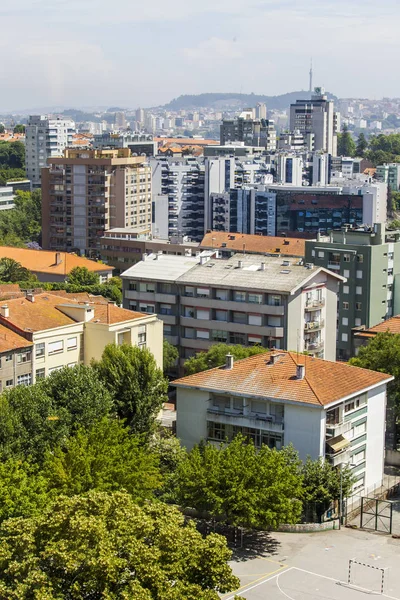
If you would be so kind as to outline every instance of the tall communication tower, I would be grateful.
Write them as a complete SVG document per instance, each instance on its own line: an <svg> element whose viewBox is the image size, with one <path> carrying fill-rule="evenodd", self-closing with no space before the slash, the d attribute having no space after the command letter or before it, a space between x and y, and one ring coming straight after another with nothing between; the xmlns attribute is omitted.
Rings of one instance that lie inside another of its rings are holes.
<svg viewBox="0 0 400 600"><path fill-rule="evenodd" d="M311 61L309 75L309 92L312 93L313 89L313 67L312 58Z"/></svg>

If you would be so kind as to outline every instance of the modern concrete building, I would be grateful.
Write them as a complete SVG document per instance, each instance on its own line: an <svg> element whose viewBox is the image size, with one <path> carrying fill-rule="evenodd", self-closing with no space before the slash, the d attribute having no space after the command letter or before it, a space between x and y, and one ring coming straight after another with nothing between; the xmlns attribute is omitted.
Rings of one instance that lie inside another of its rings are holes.
<svg viewBox="0 0 400 600"><path fill-rule="evenodd" d="M276 170L276 182L286 185L302 186L303 180L303 172L305 168L303 157L299 155L284 153L279 153L275 158L277 167Z"/></svg>
<svg viewBox="0 0 400 600"><path fill-rule="evenodd" d="M69 119L55 118L47 116L35 116L29 117L26 127L26 140L25 145L26 167L27 178L31 181L34 188L40 187L41 183L41 171L47 164L47 160L62 155L65 148L72 145L72 137L75 132L75 122Z"/></svg>
<svg viewBox="0 0 400 600"><path fill-rule="evenodd" d="M24 337L4 326L0 324L0 392L4 392L7 389L19 385L30 385L32 382L32 354L33 344Z"/></svg>
<svg viewBox="0 0 400 600"><path fill-rule="evenodd" d="M337 133L339 129L337 113L334 112L334 106L333 101L328 100L323 88L315 88L315 93L312 95L311 100L298 100L290 106L290 131L298 131L304 135L314 134L314 150L317 151L321 150L336 157L337 151Z"/></svg>
<svg viewBox="0 0 400 600"><path fill-rule="evenodd" d="M151 256L122 273L123 284L124 308L158 314L164 322L164 332L168 340L180 349L181 358L185 359L217 342L281 348L308 352L331 360L335 360L337 295L338 283L344 279L327 270L306 265L297 258L236 254L227 260L215 258L217 251L208 251L196 258L160 255Z"/></svg>
<svg viewBox="0 0 400 600"><path fill-rule="evenodd" d="M63 282L67 280L69 275L74 268L78 267L85 268L99 276L100 283L104 283L112 277L113 268L105 264L84 258L71 253L29 249L27 248L18 248L6 246L0 246L0 259L5 258L9 258L16 261L35 275L42 282Z"/></svg>
<svg viewBox="0 0 400 600"><path fill-rule="evenodd" d="M117 133L106 132L94 136L93 144L94 148L128 148L131 150L132 156L146 156L148 157L157 155L157 142L154 142L153 135L144 133Z"/></svg>
<svg viewBox="0 0 400 600"><path fill-rule="evenodd" d="M26 343L26 350L21 341L15 341L16 347L28 355L19 362L30 362L30 376L26 383L30 384L65 366L74 366L78 364L90 364L92 359L99 360L106 345L113 343L118 344L126 343L149 348L157 361L158 366L162 368L162 323L156 316L125 310L116 306L111 302L104 302L104 298L92 296L90 301L81 302L71 294L56 295L52 293L41 293L36 295L30 294L24 299L7 300L0 308L0 328L6 329L12 344L13 336L23 338ZM18 372L14 378L14 385L19 384Z"/></svg>
<svg viewBox="0 0 400 600"><path fill-rule="evenodd" d="M275 151L276 147L276 131L274 122L266 119L257 119L238 117L239 118L228 120L224 120L221 125L220 130L220 142L222 146L232 142L243 142L248 146L257 146L265 148L268 151Z"/></svg>
<svg viewBox="0 0 400 600"><path fill-rule="evenodd" d="M15 204L14 199L14 193L12 187L8 186L1 186L0 189L0 211L4 210L8 210L14 208Z"/></svg>
<svg viewBox="0 0 400 600"><path fill-rule="evenodd" d="M100 255L100 238L108 229L140 226L150 228L152 219L151 170L144 157L132 157L129 148L106 150L91 150L65 149L63 157L49 159L49 166L42 171L42 204L43 248L55 250L73 251L93 257Z"/></svg>
<svg viewBox="0 0 400 600"><path fill-rule="evenodd" d="M400 165L397 163L384 163L386 164L376 166L376 178L380 181L384 183L389 186L392 191L398 191L400 187Z"/></svg>
<svg viewBox="0 0 400 600"><path fill-rule="evenodd" d="M353 488L354 492L380 485L383 478L386 394L387 385L393 378L388 375L343 364L317 359L291 352L272 352L233 362L233 357L227 356L226 365L176 380L173 384L177 389L177 435L188 450L203 439L220 444L240 433L250 438L258 448L263 444L280 450L284 445L293 444L303 462L309 455L312 459L325 458L334 466L341 467L350 464L355 481Z"/></svg>
<svg viewBox="0 0 400 600"><path fill-rule="evenodd" d="M316 241L306 241L306 261L328 269L345 277L347 281L340 286L338 301L338 318L337 359L348 360L352 354L352 328L363 326L368 328L400 312L400 292L397 288L396 281L400 273L400 233L386 232L384 224L377 224L372 228L351 230L345 227L341 232L332 232L330 237Z"/></svg>

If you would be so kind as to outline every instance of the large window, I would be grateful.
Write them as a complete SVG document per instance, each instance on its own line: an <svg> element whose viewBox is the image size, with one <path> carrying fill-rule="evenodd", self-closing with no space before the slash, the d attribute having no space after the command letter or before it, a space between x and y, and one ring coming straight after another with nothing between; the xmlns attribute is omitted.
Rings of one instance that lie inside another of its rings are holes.
<svg viewBox="0 0 400 600"><path fill-rule="evenodd" d="M213 330L211 333L211 339L216 342L226 343L228 340L228 332L224 331L217 330Z"/></svg>
<svg viewBox="0 0 400 600"><path fill-rule="evenodd" d="M67 350L71 350L76 349L78 344L77 342L77 338L76 336L68 339L67 340Z"/></svg>
<svg viewBox="0 0 400 600"><path fill-rule="evenodd" d="M241 291L235 291L234 294L234 300L237 302L245 302L246 300L246 293Z"/></svg>
<svg viewBox="0 0 400 600"><path fill-rule="evenodd" d="M281 304L281 297L280 295L276 295L270 294L268 297L268 305L273 306L280 306Z"/></svg>
<svg viewBox="0 0 400 600"><path fill-rule="evenodd" d="M224 310L216 310L215 313L215 320L227 322L228 320L228 311Z"/></svg>
<svg viewBox="0 0 400 600"><path fill-rule="evenodd" d="M35 349L35 354L36 358L43 357L45 356L45 343L37 343Z"/></svg>
<svg viewBox="0 0 400 600"><path fill-rule="evenodd" d="M45 378L45 368L41 368L36 370L36 380L40 379Z"/></svg>
<svg viewBox="0 0 400 600"><path fill-rule="evenodd" d="M17 385L31 385L32 381L32 377L31 373L26 373L28 374L25 374L17 376Z"/></svg>
<svg viewBox="0 0 400 600"><path fill-rule="evenodd" d="M234 323L241 324L247 324L247 315L246 313L238 312L233 312L232 315L232 320Z"/></svg>
<svg viewBox="0 0 400 600"><path fill-rule="evenodd" d="M197 319L202 320L209 320L210 316L209 311L209 309L197 309Z"/></svg>
<svg viewBox="0 0 400 600"><path fill-rule="evenodd" d="M59 340L61 341L50 342L48 345L48 352L49 354L53 354L61 352L63 352L64 347L64 343L63 340Z"/></svg>
<svg viewBox="0 0 400 600"><path fill-rule="evenodd" d="M262 315L250 314L249 313L248 320L248 324L251 325L261 326L262 324Z"/></svg>
<svg viewBox="0 0 400 600"><path fill-rule="evenodd" d="M228 290L220 289L216 289L215 294L215 299L220 300L228 300Z"/></svg>
<svg viewBox="0 0 400 600"><path fill-rule="evenodd" d="M30 351L28 352L17 353L17 363L22 363L29 362L31 359L31 353Z"/></svg>
<svg viewBox="0 0 400 600"><path fill-rule="evenodd" d="M198 329L197 331L196 329L196 338L199 339L204 339L208 340L210 335L210 334L209 330Z"/></svg>
<svg viewBox="0 0 400 600"><path fill-rule="evenodd" d="M262 304L263 298L262 294L249 293L248 296L248 302L251 303Z"/></svg>
<svg viewBox="0 0 400 600"><path fill-rule="evenodd" d="M141 325L143 326L139 326L138 337L138 346L144 348L142 347L146 347L147 336L146 329L146 325Z"/></svg>

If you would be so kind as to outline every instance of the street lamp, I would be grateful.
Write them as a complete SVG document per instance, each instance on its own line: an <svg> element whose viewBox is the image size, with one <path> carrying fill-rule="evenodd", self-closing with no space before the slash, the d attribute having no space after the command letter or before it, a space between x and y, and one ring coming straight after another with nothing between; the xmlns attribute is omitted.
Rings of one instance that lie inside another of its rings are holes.
<svg viewBox="0 0 400 600"><path fill-rule="evenodd" d="M343 517L342 513L343 495L343 463L340 463L340 489L339 510L339 529L341 528ZM346 466L352 468L356 466L354 463L344 463Z"/></svg>

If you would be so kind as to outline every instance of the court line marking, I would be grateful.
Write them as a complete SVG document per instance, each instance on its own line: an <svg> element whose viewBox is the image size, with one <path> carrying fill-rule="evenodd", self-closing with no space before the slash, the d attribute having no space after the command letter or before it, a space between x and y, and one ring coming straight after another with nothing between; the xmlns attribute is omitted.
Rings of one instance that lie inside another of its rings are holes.
<svg viewBox="0 0 400 600"><path fill-rule="evenodd" d="M237 596L247 592L279 576L280 573L284 570L289 570L293 568L286 565L284 565L277 569L269 573L262 577L258 581L257 579L250 583L240 587L235 593L231 596L222 600L233 600Z"/></svg>
<svg viewBox="0 0 400 600"><path fill-rule="evenodd" d="M286 572L291 570L295 570L306 573L311 575L329 580L339 584L340 580L331 577L306 570L301 568L295 567L290 567ZM283 571L276 575L277 581L277 586L280 592L290 600L295 600L289 596L280 588L279 581L280 576L283 574ZM400 599L395 597L384 594L379 594L380 596L389 600L400 600ZM232 599L227 599L230 600Z"/></svg>

